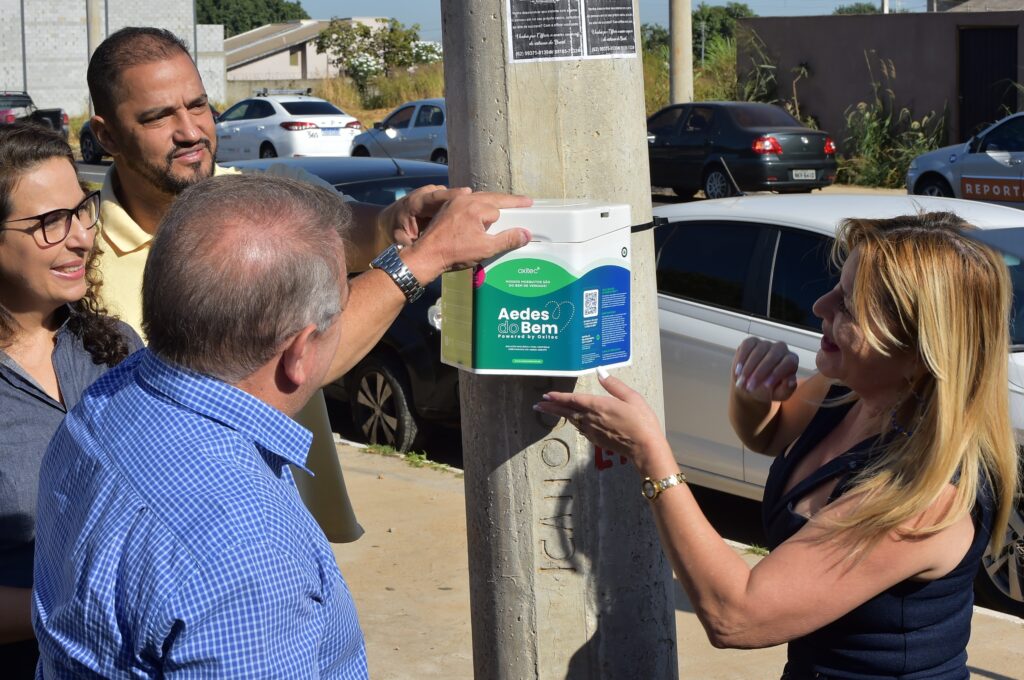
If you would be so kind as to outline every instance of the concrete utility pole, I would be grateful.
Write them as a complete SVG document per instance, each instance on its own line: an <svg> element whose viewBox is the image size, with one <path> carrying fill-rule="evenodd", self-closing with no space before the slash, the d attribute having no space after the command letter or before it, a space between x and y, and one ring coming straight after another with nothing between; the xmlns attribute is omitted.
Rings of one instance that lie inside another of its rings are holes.
<svg viewBox="0 0 1024 680"><path fill-rule="evenodd" d="M890 13L889 0L882 0L881 6L881 10L883 14L887 14Z"/></svg>
<svg viewBox="0 0 1024 680"><path fill-rule="evenodd" d="M93 53L105 37L105 24L104 17L105 13L102 9L104 6L104 0L86 0L87 34L87 60L91 58ZM94 112L92 100L88 97L88 112L91 116Z"/></svg>
<svg viewBox="0 0 1024 680"><path fill-rule="evenodd" d="M670 97L671 103L685 103L694 101L692 34L692 12L690 0L670 0Z"/></svg>
<svg viewBox="0 0 1024 680"><path fill-rule="evenodd" d="M475 678L482 680L630 678L677 679L672 577L635 470L615 455L594 450L568 423L540 416L530 408L547 390L603 392L595 377L573 378L492 376L460 373ZM641 59L637 57L510 62L509 4L542 44L547 31L571 30L560 9L518 0L441 0L451 184L526 194L536 198L588 198L631 204L633 225L652 220ZM642 392L661 415L663 404L652 230L632 234L632 366L614 373ZM636 52L640 51L636 1L625 1L618 16L631 16Z"/></svg>

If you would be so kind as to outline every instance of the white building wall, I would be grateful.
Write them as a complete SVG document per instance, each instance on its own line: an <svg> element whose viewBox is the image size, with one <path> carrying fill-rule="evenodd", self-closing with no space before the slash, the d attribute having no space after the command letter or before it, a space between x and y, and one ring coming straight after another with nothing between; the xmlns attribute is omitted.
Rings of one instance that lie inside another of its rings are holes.
<svg viewBox="0 0 1024 680"><path fill-rule="evenodd" d="M26 90L40 108L62 107L72 116L88 113L88 91L86 76L89 57L87 14L85 0L0 0L0 89ZM223 29L220 25L195 27L193 0L101 0L95 3L100 13L101 39L124 26L152 26L167 29L179 36L191 48L198 41L198 66L211 100L220 103L225 96ZM21 5L25 7L25 17L21 16ZM24 51L22 40L24 30Z"/></svg>
<svg viewBox="0 0 1024 680"><path fill-rule="evenodd" d="M0 90L15 90L20 91L24 89L22 55L21 20L20 0L0 0Z"/></svg>
<svg viewBox="0 0 1024 680"><path fill-rule="evenodd" d="M290 47L230 70L226 75L229 80L253 81L276 80L294 80L303 78L300 59L298 65L291 66ZM303 45L307 65L305 79L319 79L337 76L338 69L330 65L326 54L317 54L315 42L311 41Z"/></svg>
<svg viewBox="0 0 1024 680"><path fill-rule="evenodd" d="M209 99L212 103L223 104L227 101L225 74L224 29L222 25L198 25L197 29L198 47L197 67L204 83Z"/></svg>

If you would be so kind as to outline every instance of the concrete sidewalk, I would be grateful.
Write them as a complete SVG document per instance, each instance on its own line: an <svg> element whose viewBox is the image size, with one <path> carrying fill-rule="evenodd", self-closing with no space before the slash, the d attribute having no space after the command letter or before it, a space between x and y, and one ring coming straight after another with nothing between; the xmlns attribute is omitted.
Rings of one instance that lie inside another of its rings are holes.
<svg viewBox="0 0 1024 680"><path fill-rule="evenodd" d="M351 500L366 534L355 543L333 546L337 561L354 594L367 643L371 677L375 680L468 679L473 677L464 496L462 475L424 467L415 468L399 458L366 453L351 446L338 446ZM711 646L677 583L676 618L680 678L707 680L742 680L779 677L785 660L785 646L761 650L717 650ZM1024 678L1024 620L976 608L968 659L973 677L999 680Z"/></svg>

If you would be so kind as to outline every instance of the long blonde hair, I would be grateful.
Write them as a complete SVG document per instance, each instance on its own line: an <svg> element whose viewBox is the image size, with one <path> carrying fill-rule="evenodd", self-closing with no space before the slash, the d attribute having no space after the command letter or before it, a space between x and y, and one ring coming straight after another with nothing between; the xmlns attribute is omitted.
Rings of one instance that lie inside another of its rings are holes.
<svg viewBox="0 0 1024 680"><path fill-rule="evenodd" d="M861 493L866 500L850 515L832 524L859 549L894 530L913 536L929 535L953 524L972 510L984 475L992 489L996 507L992 538L993 546L1002 538L1019 482L1014 438L1009 412L1008 380L1009 322L1012 288L1007 268L1000 255L962 234L970 227L952 213L927 213L884 220L847 220L839 226L832 259L840 266L855 248L860 250L860 261L851 296L855 314L870 346L887 356L896 351L911 351L926 373L912 386L900 407L908 436L893 436L858 476L849 493ZM945 515L933 524L910 531L901 526L930 506L950 482L955 480L956 496Z"/></svg>

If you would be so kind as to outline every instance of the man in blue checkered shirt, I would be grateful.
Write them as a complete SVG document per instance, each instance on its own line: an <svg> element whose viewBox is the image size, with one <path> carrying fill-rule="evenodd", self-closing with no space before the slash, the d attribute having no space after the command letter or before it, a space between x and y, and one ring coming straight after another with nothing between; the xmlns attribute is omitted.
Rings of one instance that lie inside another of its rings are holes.
<svg viewBox="0 0 1024 680"><path fill-rule="evenodd" d="M36 677L68 678L95 675L104 677L367 678L365 647L352 599L325 537L299 498L288 465L303 470L311 434L290 418L320 385L345 334L338 319L349 297L341 230L349 224L350 211L335 192L302 182L255 175L232 175L205 180L184 192L161 223L146 266L143 290L143 325L150 343L94 384L58 430L42 463L37 523L33 622L42 653ZM429 277L466 257L477 259L506 248L504 240L484 232L502 203L492 195L476 194L454 199L413 245Z"/></svg>

